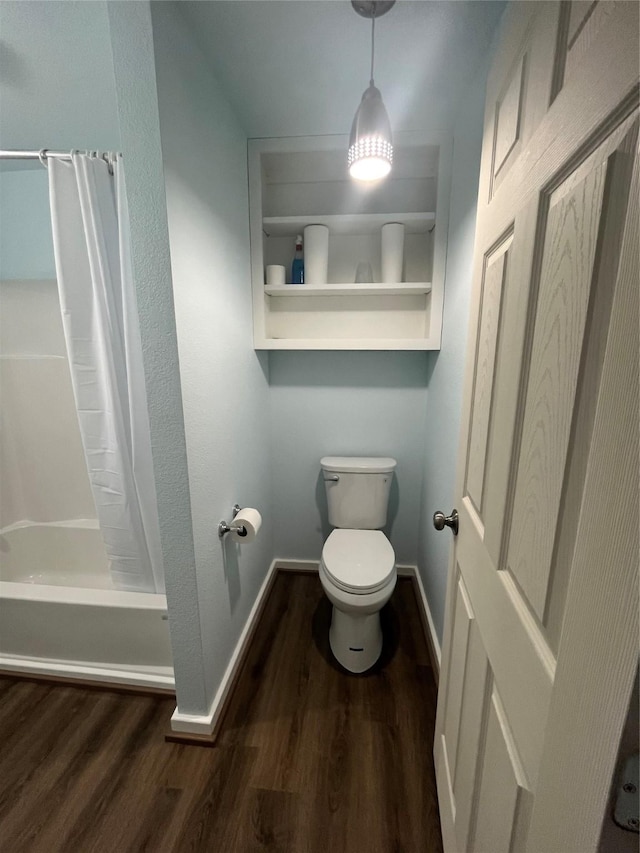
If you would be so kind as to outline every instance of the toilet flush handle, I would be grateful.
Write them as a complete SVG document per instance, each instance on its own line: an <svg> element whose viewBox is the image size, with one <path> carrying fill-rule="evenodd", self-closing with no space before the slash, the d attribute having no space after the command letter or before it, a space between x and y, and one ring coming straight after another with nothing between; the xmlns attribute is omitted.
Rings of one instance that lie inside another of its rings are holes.
<svg viewBox="0 0 640 853"><path fill-rule="evenodd" d="M331 475L333 476L324 477L325 482L338 482L340 478L339 477L338 475Z"/></svg>

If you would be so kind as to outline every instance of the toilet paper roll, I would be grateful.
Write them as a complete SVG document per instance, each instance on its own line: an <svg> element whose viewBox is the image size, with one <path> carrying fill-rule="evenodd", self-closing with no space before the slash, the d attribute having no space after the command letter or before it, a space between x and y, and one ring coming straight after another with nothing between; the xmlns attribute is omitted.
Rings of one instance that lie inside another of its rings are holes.
<svg viewBox="0 0 640 853"><path fill-rule="evenodd" d="M253 541L256 537L260 529L262 522L262 518L260 512L256 509L248 507L240 510L233 520L233 526L242 526L246 532L244 536L240 531L232 531L232 538L236 541L243 543L248 543Z"/></svg>
<svg viewBox="0 0 640 853"><path fill-rule="evenodd" d="M279 286L285 284L285 267L281 265L267 265L266 270L266 284L272 286Z"/></svg>

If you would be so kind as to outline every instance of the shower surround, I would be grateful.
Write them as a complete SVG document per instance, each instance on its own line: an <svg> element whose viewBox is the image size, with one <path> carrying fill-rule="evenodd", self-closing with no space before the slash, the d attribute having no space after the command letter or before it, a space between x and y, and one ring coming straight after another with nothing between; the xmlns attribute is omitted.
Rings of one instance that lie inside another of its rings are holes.
<svg viewBox="0 0 640 853"><path fill-rule="evenodd" d="M72 391L55 280L22 280L0 281L0 386L2 390L0 461L0 669L172 689L174 684L165 595L121 591L114 588L88 479Z"/></svg>

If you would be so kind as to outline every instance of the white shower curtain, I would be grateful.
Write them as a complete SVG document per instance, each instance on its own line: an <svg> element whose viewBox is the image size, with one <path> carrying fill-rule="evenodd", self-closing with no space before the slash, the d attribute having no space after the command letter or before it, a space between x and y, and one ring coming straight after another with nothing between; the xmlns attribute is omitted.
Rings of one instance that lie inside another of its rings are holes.
<svg viewBox="0 0 640 853"><path fill-rule="evenodd" d="M102 158L73 153L71 162L48 158L50 198L56 266L64 329L81 434L99 522L111 567L113 581L116 588L148 592L164 592L164 580L137 308L131 268L128 210L121 157L114 158L110 168Z"/></svg>

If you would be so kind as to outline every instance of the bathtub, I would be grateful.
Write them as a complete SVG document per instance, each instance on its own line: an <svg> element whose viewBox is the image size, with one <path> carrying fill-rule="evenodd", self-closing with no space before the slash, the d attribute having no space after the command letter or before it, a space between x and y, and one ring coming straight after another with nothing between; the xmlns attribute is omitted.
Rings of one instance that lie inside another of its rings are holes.
<svg viewBox="0 0 640 853"><path fill-rule="evenodd" d="M113 588L99 529L94 519L84 522L45 524L20 523L0 532L0 670L173 690L174 684L165 595L122 591Z"/></svg>

